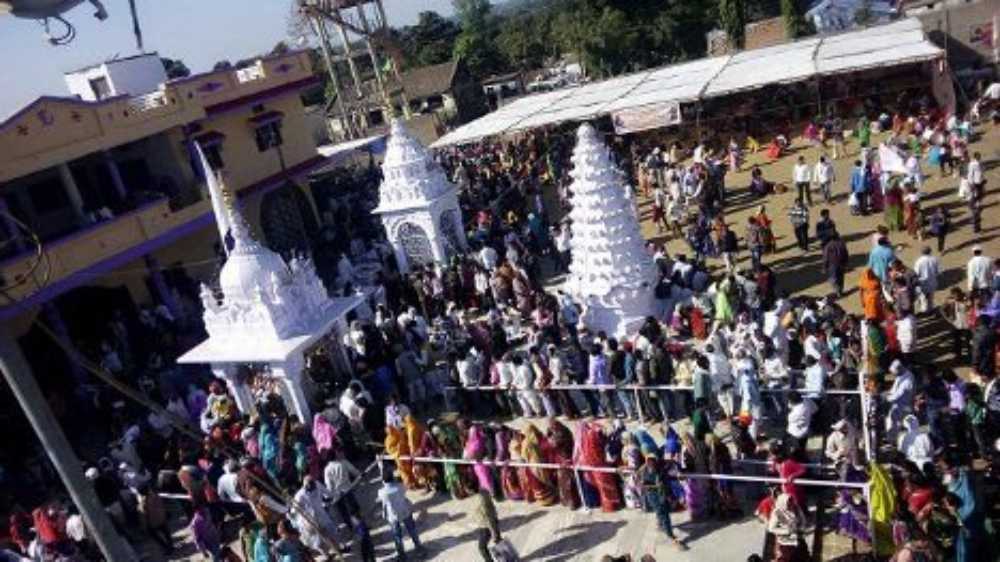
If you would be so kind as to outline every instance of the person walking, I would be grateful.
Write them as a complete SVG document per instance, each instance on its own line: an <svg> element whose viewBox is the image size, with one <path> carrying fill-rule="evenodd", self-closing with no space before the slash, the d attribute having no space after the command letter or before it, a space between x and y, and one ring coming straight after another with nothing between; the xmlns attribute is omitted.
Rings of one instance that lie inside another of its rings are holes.
<svg viewBox="0 0 1000 562"><path fill-rule="evenodd" d="M481 488L477 495L476 515L479 528L478 548L484 562L493 562L493 557L490 551L490 545L499 543L502 539L497 510L491 494L485 488Z"/></svg>
<svg viewBox="0 0 1000 562"><path fill-rule="evenodd" d="M992 260L982 254L982 247L977 245L972 248L973 256L967 264L967 292L972 293L977 291L989 289L991 284L992 270Z"/></svg>
<svg viewBox="0 0 1000 562"><path fill-rule="evenodd" d="M822 209L820 212L820 219L816 224L815 229L816 237L819 241L822 249L829 241L836 230L836 224L830 217L829 209Z"/></svg>
<svg viewBox="0 0 1000 562"><path fill-rule="evenodd" d="M947 235L950 228L950 218L947 210L944 205L939 205L931 215L929 219L929 225L928 229L931 234L937 238L937 250L939 254L943 254Z"/></svg>
<svg viewBox="0 0 1000 562"><path fill-rule="evenodd" d="M813 175L813 179L818 185L826 203L829 204L832 198L832 185L836 178L835 170L831 162L828 161L825 155L820 157L814 168Z"/></svg>
<svg viewBox="0 0 1000 562"><path fill-rule="evenodd" d="M940 272L940 263L938 258L932 255L930 246L925 246L922 250L921 256L914 262L913 271L917 278L918 282L918 296L916 306L916 313L925 313L934 309L934 294L938 287L938 279Z"/></svg>
<svg viewBox="0 0 1000 562"><path fill-rule="evenodd" d="M669 484L657 461L655 454L647 454L643 465L638 469L637 478L640 484L642 492L642 502L644 511L651 511L656 515L658 524L661 529L678 549L687 551L687 547L674 533L670 513L672 504L669 500L672 494Z"/></svg>
<svg viewBox="0 0 1000 562"><path fill-rule="evenodd" d="M764 232L755 217L751 216L747 219L747 226L745 236L748 249L751 261L751 269L755 271L760 267L762 256L765 250Z"/></svg>
<svg viewBox="0 0 1000 562"><path fill-rule="evenodd" d="M970 192L968 201L972 218L972 225L974 234L980 232L981 228L981 218L983 191L985 184L980 152L976 152L967 165L966 181L968 182Z"/></svg>
<svg viewBox="0 0 1000 562"><path fill-rule="evenodd" d="M812 204L810 184L812 180L812 176L811 171L803 156L799 156L796 164L793 169L793 181L796 186L798 194L798 199L805 201L811 206Z"/></svg>
<svg viewBox="0 0 1000 562"><path fill-rule="evenodd" d="M857 208L857 214L867 215L868 211L868 180L864 164L861 160L855 161L850 180L850 187L854 204L852 204L852 212Z"/></svg>
<svg viewBox="0 0 1000 562"><path fill-rule="evenodd" d="M844 278L847 267L848 267L849 257L847 246L836 230L834 229L830 238L823 249L823 271L832 286L837 297L843 296L844 292Z"/></svg>
<svg viewBox="0 0 1000 562"><path fill-rule="evenodd" d="M403 487L396 481L392 470L386 470L383 475L383 485L377 495L377 500L382 506L382 514L392 530L398 560L406 561L403 532L404 528L411 538L419 555L424 549L420 541L413 515L413 505L406 496Z"/></svg>
<svg viewBox="0 0 1000 562"><path fill-rule="evenodd" d="M213 522L206 505L200 505L195 511L190 523L190 529L196 548L207 558L214 562L223 562L221 540L220 532Z"/></svg>
<svg viewBox="0 0 1000 562"><path fill-rule="evenodd" d="M793 228L798 246L803 251L808 251L809 209L803 203L802 197L800 195L788 212L790 222Z"/></svg>

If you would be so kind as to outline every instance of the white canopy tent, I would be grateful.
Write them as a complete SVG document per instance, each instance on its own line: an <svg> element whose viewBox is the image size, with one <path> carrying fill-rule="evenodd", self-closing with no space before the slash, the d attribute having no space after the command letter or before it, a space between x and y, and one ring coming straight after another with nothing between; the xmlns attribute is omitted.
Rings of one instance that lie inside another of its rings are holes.
<svg viewBox="0 0 1000 562"><path fill-rule="evenodd" d="M431 146L438 147L472 142L485 137L520 131L567 121L578 121L658 104L688 102L757 88L772 84L799 82L815 77L931 60L944 56L944 52L926 38L919 20L910 18L884 25L835 35L809 38L786 44L741 52L731 55L702 59L627 75L585 85L518 99L494 112L451 131Z"/></svg>

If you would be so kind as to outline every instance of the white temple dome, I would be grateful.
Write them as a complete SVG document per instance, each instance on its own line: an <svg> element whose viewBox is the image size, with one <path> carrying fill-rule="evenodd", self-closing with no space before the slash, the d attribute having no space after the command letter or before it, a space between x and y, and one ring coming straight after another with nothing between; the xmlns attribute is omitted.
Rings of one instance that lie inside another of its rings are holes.
<svg viewBox="0 0 1000 562"><path fill-rule="evenodd" d="M410 134L401 120L393 119L382 167L384 179L380 187L380 209L396 208L420 205L434 200L450 192L452 188L444 172L424 146Z"/></svg>

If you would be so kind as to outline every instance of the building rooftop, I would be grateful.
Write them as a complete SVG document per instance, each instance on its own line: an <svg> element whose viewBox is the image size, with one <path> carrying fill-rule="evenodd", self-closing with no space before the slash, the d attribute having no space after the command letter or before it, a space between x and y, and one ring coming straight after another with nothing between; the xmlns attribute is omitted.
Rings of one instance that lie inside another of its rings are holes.
<svg viewBox="0 0 1000 562"><path fill-rule="evenodd" d="M141 53L124 57L115 56L109 59L100 62L94 63L64 72L65 75L73 74L100 67L105 64L125 62L152 56L159 57L158 52L155 51L147 53Z"/></svg>

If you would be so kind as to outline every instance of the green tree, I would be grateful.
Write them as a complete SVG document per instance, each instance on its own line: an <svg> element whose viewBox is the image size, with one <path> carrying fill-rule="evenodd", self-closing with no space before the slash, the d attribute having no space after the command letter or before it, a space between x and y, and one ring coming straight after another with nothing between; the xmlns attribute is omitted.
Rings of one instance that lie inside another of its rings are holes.
<svg viewBox="0 0 1000 562"><path fill-rule="evenodd" d="M489 0L452 0L452 3L462 27L463 31L476 32L486 32L491 12L491 6Z"/></svg>
<svg viewBox="0 0 1000 562"><path fill-rule="evenodd" d="M416 25L408 26L399 31L397 38L404 47L404 51L407 55L407 62L409 66L422 66L442 63L451 59L453 53L455 41L460 32L458 26L451 20L444 18L437 13L432 11L420 12Z"/></svg>
<svg viewBox="0 0 1000 562"><path fill-rule="evenodd" d="M222 60L217 62L213 66L213 71L228 70L233 68L232 63L228 60Z"/></svg>
<svg viewBox="0 0 1000 562"><path fill-rule="evenodd" d="M730 44L737 49L742 49L745 45L745 28L747 21L746 5L743 0L719 0L719 16L721 28L725 31L728 37Z"/></svg>
<svg viewBox="0 0 1000 562"><path fill-rule="evenodd" d="M161 62L167 75L168 79L173 79L186 77L191 75L191 71L181 59L173 59L165 57L161 57Z"/></svg>
<svg viewBox="0 0 1000 562"><path fill-rule="evenodd" d="M493 41L483 33L468 33L463 31L456 41L453 54L455 58L463 60L469 70L473 75L481 78L499 72L505 68L503 60Z"/></svg>
<svg viewBox="0 0 1000 562"><path fill-rule="evenodd" d="M279 55L287 53L291 51L291 49L285 40L281 40L272 48L269 54L272 55Z"/></svg>
<svg viewBox="0 0 1000 562"><path fill-rule="evenodd" d="M804 17L799 0L781 0L781 12L785 26L787 35L791 38L796 38L806 34L808 29L808 25Z"/></svg>

